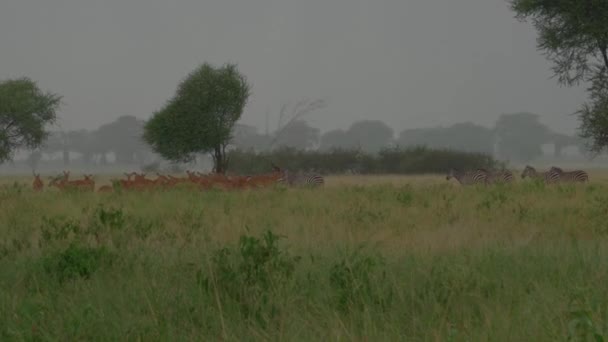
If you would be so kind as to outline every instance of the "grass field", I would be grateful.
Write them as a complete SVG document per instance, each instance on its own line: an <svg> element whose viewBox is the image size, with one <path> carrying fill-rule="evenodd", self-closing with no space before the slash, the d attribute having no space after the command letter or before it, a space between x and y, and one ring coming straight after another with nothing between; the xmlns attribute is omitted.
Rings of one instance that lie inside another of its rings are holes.
<svg viewBox="0 0 608 342"><path fill-rule="evenodd" d="M608 173L590 172L592 184L553 186L523 182L508 186L463 188L438 176L368 176L328 177L325 189L273 189L239 192L212 192L174 191L150 193L60 193L53 189L36 194L30 190L31 179L3 178L0 201L0 339L4 341L162 340L399 341L561 341L571 336L608 338ZM17 187L14 183L27 183L27 188Z"/></svg>

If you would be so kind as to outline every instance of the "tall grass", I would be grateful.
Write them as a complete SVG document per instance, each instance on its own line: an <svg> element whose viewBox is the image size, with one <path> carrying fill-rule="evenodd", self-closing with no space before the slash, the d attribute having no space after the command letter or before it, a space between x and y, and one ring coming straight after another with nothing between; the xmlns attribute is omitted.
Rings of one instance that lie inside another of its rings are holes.
<svg viewBox="0 0 608 342"><path fill-rule="evenodd" d="M356 178L330 179L325 189L274 189L240 192L210 192L174 191L150 193L70 194L49 190L39 194L9 183L0 192L0 340L329 340L552 341L586 337L600 339L606 336L608 319L608 186L596 182L588 185L546 187L541 184L523 183L507 186L465 188L429 177L400 179Z"/></svg>

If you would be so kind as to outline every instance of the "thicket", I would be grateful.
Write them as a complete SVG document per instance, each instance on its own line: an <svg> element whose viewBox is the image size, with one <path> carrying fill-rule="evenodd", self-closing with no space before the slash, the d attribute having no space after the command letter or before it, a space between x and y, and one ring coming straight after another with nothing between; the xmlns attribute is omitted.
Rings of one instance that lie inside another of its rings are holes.
<svg viewBox="0 0 608 342"><path fill-rule="evenodd" d="M269 152L258 152L238 150L234 150L229 153L229 171L240 174L252 174L268 172L272 164L291 170L314 171L324 174L339 174L346 173L369 174L405 174L444 173L451 168L462 169L485 168L500 168L504 165L487 154L466 152L443 149L432 149L425 147L413 147L409 148L391 148L385 149L376 154L368 154L357 150L335 149L327 152L298 150L290 148L284 148Z"/></svg>

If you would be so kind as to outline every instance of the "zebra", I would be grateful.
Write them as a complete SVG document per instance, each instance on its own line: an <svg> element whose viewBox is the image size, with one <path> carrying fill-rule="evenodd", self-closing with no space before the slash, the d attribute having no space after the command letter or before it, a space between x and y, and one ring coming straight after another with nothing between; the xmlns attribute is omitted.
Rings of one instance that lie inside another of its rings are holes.
<svg viewBox="0 0 608 342"><path fill-rule="evenodd" d="M546 172L537 172L536 169L528 165L527 164L521 175L522 179L528 177L534 179L538 179L542 180L546 183L555 183L559 181L560 175L556 170L550 170Z"/></svg>
<svg viewBox="0 0 608 342"><path fill-rule="evenodd" d="M568 172L564 172L563 169L556 167L552 166L554 167L551 167L550 171L555 172L559 174L559 181L568 182L589 182L589 178L588 173L582 170L576 170Z"/></svg>
<svg viewBox="0 0 608 342"><path fill-rule="evenodd" d="M490 183L511 183L513 182L515 177L514 176L512 172L508 170L495 170L489 171L486 169L482 168L478 168L477 171L480 171L486 173L487 177L487 182Z"/></svg>
<svg viewBox="0 0 608 342"><path fill-rule="evenodd" d="M488 176L486 172L480 170L468 171L460 171L453 168L449 170L445 180L449 180L454 177L461 185L486 184L487 184L487 180Z"/></svg>
<svg viewBox="0 0 608 342"><path fill-rule="evenodd" d="M278 180L279 183L286 184L290 186L320 186L324 185L324 177L316 173L304 173L300 172L294 173L290 173L288 170L284 169L280 178Z"/></svg>

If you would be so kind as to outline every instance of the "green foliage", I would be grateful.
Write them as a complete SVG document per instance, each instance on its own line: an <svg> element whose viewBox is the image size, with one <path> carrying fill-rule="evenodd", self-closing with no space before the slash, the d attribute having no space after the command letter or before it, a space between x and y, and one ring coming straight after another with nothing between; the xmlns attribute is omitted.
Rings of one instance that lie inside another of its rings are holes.
<svg viewBox="0 0 608 342"><path fill-rule="evenodd" d="M64 241L75 235L79 234L82 231L78 222L62 216L49 218L43 216L43 222L40 228L41 236L40 247L51 244L56 241Z"/></svg>
<svg viewBox="0 0 608 342"><path fill-rule="evenodd" d="M601 342L605 341L601 326L595 322L592 316L594 311L596 311L601 304L599 303L590 303L584 295L584 291L578 289L571 297L568 310L570 320L568 323L568 341L590 341Z"/></svg>
<svg viewBox="0 0 608 342"><path fill-rule="evenodd" d="M144 130L144 140L158 153L168 160L177 161L190 161L195 153L212 153L217 171L223 171L225 167L225 148L230 143L233 126L240 118L250 93L250 87L245 78L237 69L236 65L228 64L220 68L215 68L205 63L192 72L187 78L180 83L174 97L146 123Z"/></svg>
<svg viewBox="0 0 608 342"><path fill-rule="evenodd" d="M289 283L294 273L295 267L300 259L300 257L290 255L287 251L280 249L278 245L279 237L268 230L261 238L245 235L241 236L237 249L231 248L223 248L214 253L209 268L198 273L198 281L209 294L219 293L222 299L232 300L240 305L242 314L248 319L253 319L263 326L267 325L269 319L273 319L278 309L276 297Z"/></svg>
<svg viewBox="0 0 608 342"><path fill-rule="evenodd" d="M407 185L400 188L397 193L396 197L397 201L403 205L404 206L410 206L412 203L414 198L413 194L413 190L411 186Z"/></svg>
<svg viewBox="0 0 608 342"><path fill-rule="evenodd" d="M553 62L553 72L558 78L559 83L571 86L584 82L589 83L590 102L585 104L577 113L581 122L581 136L590 140L587 147L592 152L597 154L605 149L608 145L608 84L605 80L608 76L608 24L606 20L608 16L608 2L601 0L510 0L511 6L519 19L524 20L530 19L537 30L539 35L537 43L538 49L544 51L546 57Z"/></svg>
<svg viewBox="0 0 608 342"><path fill-rule="evenodd" d="M363 311L366 306L372 306L384 310L391 304L392 296L392 290L387 281L387 276L384 270L385 264L384 259L379 256L364 255L359 248L332 266L329 276L331 285L334 291L337 308L343 312L348 312L352 310L358 312Z"/></svg>
<svg viewBox="0 0 608 342"><path fill-rule="evenodd" d="M95 216L97 216L99 224L103 226L111 229L118 230L124 228L125 222L125 216L121 209L111 208L107 209L100 205L95 212Z"/></svg>
<svg viewBox="0 0 608 342"><path fill-rule="evenodd" d="M60 106L61 97L51 93L45 93L40 90L35 82L27 78L8 80L0 83L0 163L11 159L16 149L21 148L33 149L40 146L48 134L46 126L55 122L56 118L56 111Z"/></svg>
<svg viewBox="0 0 608 342"><path fill-rule="evenodd" d="M580 130L581 137L585 139L587 149L594 154L598 154L605 150L608 145L608 72L598 73L595 78L591 81L591 85L588 90L590 94L590 102L583 105L577 113L581 121Z"/></svg>
<svg viewBox="0 0 608 342"><path fill-rule="evenodd" d="M471 153L447 150L436 150L423 147L404 148L396 148L385 149L374 155L366 154L356 150L343 150L337 149L325 152L321 151L303 151L286 148L273 151L260 153L237 150L230 151L231 168L235 173L246 174L265 173L270 169L271 163L290 170L313 170L325 174L339 174L347 172L366 174L407 174L442 173L451 168L463 169L484 168L494 169L502 166L488 155L477 153Z"/></svg>
<svg viewBox="0 0 608 342"><path fill-rule="evenodd" d="M553 71L561 83L568 85L577 84L581 81L587 81L598 71L597 66L608 68L608 25L606 21L608 14L608 3L601 0L583 0L579 1L565 0L511 0L511 6L521 20L530 19L539 33L537 48L544 51L548 59L554 63Z"/></svg>
<svg viewBox="0 0 608 342"><path fill-rule="evenodd" d="M102 247L98 248L76 246L75 244L72 244L66 249L48 256L43 260L43 265L45 270L50 276L56 278L60 283L78 278L89 279L93 273L94 273L104 265L111 264L112 260L112 254Z"/></svg>
<svg viewBox="0 0 608 342"><path fill-rule="evenodd" d="M519 181L512 185L473 188L453 186L443 178L425 175L408 177L327 177L329 186L314 192L297 189L232 192L197 192L173 190L157 192L112 194L108 197L93 193L66 194L53 191L37 193L27 189L19 193L10 187L0 190L0 340L145 340L302 341L349 340L398 341L402 340L523 341L602 340L606 335L608 293L603 285L608 282L607 186L599 174L589 185L535 187L533 183Z"/></svg>

